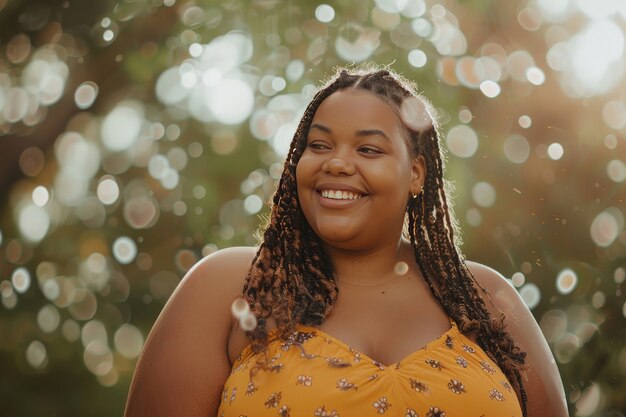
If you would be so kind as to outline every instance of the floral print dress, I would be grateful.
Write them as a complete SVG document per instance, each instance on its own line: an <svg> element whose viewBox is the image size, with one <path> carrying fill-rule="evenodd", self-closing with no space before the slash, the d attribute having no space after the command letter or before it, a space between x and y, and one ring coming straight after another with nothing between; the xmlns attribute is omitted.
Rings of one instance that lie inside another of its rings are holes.
<svg viewBox="0 0 626 417"><path fill-rule="evenodd" d="M254 354L249 345L239 355L224 386L218 416L223 417L250 417L275 416L349 417L385 416L416 417L522 417L521 408L514 390L496 364L490 360L483 350L459 331L453 322L451 329L432 342L396 363L386 366L353 349L337 339L313 327L301 326L287 342L277 339L274 331L270 333L266 369L257 369L257 361L263 359L264 354Z"/></svg>

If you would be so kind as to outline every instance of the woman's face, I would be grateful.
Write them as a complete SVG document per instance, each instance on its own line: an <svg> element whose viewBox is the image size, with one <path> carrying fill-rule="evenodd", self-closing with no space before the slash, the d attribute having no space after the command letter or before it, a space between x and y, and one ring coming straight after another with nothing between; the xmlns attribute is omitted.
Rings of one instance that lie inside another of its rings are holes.
<svg viewBox="0 0 626 417"><path fill-rule="evenodd" d="M407 203L410 194L419 192L425 176L424 158L411 158L400 122L396 114L388 104L370 92L348 88L334 93L322 102L315 114L308 134L306 147L296 168L296 175L299 201L304 215L315 233L328 245L345 249L371 249L378 245L398 241L400 237Z"/></svg>

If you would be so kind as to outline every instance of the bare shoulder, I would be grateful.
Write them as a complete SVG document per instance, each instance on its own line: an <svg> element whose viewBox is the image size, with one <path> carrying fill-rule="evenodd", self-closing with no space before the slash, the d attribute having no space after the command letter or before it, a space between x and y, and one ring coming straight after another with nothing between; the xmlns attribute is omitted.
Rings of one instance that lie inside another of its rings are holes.
<svg viewBox="0 0 626 417"><path fill-rule="evenodd" d="M466 261L466 265L480 284L490 292L490 290L502 290L506 291L508 290L515 291L506 278L497 271L490 267L480 263L472 261Z"/></svg>
<svg viewBox="0 0 626 417"><path fill-rule="evenodd" d="M212 287L212 293L216 290L224 290L237 296L242 288L253 258L257 252L257 248L251 247L232 247L219 250L203 258L194 265L185 276L179 285L177 291L182 290L186 287Z"/></svg>
<svg viewBox="0 0 626 417"><path fill-rule="evenodd" d="M478 284L488 292L489 296L485 301L486 306L494 317L504 314L508 331L519 346L527 353L526 362L528 366L524 383L528 398L528 417L543 416L564 417L568 415L564 391L559 371L550 349L536 320L517 291L504 276L492 268L476 262L466 261L466 265L474 276Z"/></svg>
<svg viewBox="0 0 626 417"><path fill-rule="evenodd" d="M227 349L228 338L232 322L230 308L232 302L241 292L250 265L257 248L237 247L220 250L200 260L186 274L166 304L151 330L135 370L126 408L125 416L165 416L174 415L197 416L216 416L221 389L230 371Z"/></svg>

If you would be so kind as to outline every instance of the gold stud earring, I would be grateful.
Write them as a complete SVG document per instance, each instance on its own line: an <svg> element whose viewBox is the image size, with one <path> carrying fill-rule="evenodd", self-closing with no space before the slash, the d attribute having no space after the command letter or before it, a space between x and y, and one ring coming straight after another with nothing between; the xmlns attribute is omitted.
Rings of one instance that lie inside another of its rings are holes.
<svg viewBox="0 0 626 417"><path fill-rule="evenodd" d="M417 193L413 193L412 196L413 198L417 198L419 195L423 193L423 184L420 188L419 192Z"/></svg>

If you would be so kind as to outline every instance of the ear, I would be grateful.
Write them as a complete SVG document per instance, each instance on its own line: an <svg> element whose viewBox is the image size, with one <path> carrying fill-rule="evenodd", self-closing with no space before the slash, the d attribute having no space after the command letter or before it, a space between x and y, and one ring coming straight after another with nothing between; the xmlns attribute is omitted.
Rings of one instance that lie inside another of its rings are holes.
<svg viewBox="0 0 626 417"><path fill-rule="evenodd" d="M417 195L422 191L422 187L425 183L427 170L426 165L426 161L422 155L418 155L417 157L412 159L412 177L409 190L412 195Z"/></svg>

